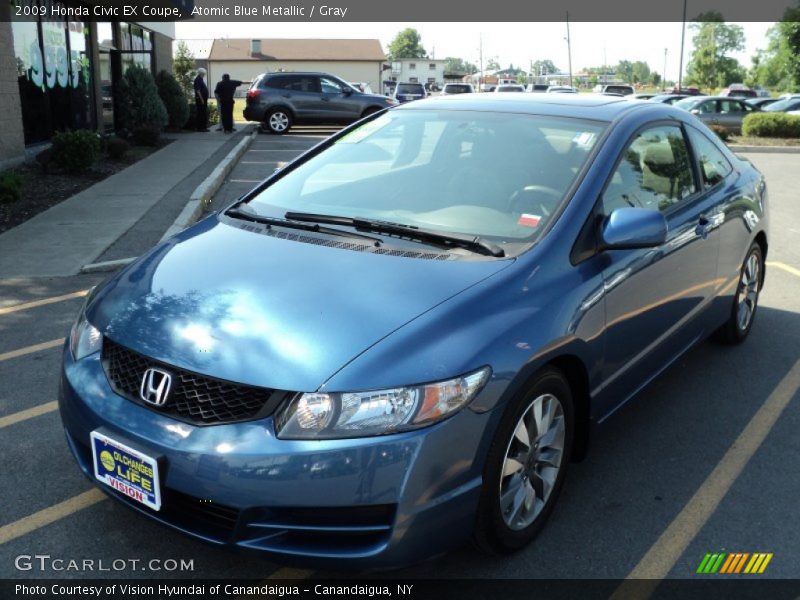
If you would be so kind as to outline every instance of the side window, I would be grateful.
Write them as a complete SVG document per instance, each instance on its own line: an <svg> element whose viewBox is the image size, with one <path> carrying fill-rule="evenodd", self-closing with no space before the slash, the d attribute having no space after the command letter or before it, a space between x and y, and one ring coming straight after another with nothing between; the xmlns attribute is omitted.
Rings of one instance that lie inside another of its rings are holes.
<svg viewBox="0 0 800 600"><path fill-rule="evenodd" d="M716 101L710 101L699 104L701 105L698 108L700 113L705 114L713 113L717 111L716 106Z"/></svg>
<svg viewBox="0 0 800 600"><path fill-rule="evenodd" d="M289 75L283 75L270 78L266 83L267 87L292 91L313 92L318 91L318 85L314 78L309 76Z"/></svg>
<svg viewBox="0 0 800 600"><path fill-rule="evenodd" d="M622 158L609 183L603 197L604 214L609 215L615 208L628 207L640 207L657 209L663 211L694 193L696 188L687 146L681 128L674 126L659 126L640 132L622 154Z"/></svg>
<svg viewBox="0 0 800 600"><path fill-rule="evenodd" d="M690 140L697 156L704 185L706 189L714 186L723 180L732 170L732 166L724 155L710 139L692 127L687 127Z"/></svg>
<svg viewBox="0 0 800 600"><path fill-rule="evenodd" d="M739 102L734 100L720 100L720 114L726 114L733 113L743 111L740 107Z"/></svg>
<svg viewBox="0 0 800 600"><path fill-rule="evenodd" d="M342 89L341 85L337 82L331 79L325 77L321 77L320 80L321 88L323 93L335 94L342 93Z"/></svg>

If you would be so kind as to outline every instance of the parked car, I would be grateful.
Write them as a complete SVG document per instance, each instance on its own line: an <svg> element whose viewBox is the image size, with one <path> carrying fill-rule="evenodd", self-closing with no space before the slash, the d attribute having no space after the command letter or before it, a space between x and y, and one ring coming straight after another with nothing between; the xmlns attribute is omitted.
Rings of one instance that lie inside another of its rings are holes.
<svg viewBox="0 0 800 600"><path fill-rule="evenodd" d="M443 88L442 95L448 95L470 93L474 92L473 86L468 83L446 83Z"/></svg>
<svg viewBox="0 0 800 600"><path fill-rule="evenodd" d="M634 94L635 90L632 86L624 84L599 84L594 88L594 92L602 94L612 94L625 96Z"/></svg>
<svg viewBox="0 0 800 600"><path fill-rule="evenodd" d="M499 84L494 90L495 93L499 93L516 92L523 93L525 90L524 86L517 84Z"/></svg>
<svg viewBox="0 0 800 600"><path fill-rule="evenodd" d="M730 344L745 341L755 321L768 247L766 184L751 163L737 157L691 114L666 105L595 96L476 95L438 97L394 107L335 134L273 174L239 200L156 246L89 293L64 348L58 403L69 447L83 472L115 500L139 511L125 522L145 517L209 542L268 553L276 559L321 567L384 568L419 561L472 539L494 553L511 553L532 541L553 511L571 462L586 453L588 435L693 345L713 333Z"/></svg>
<svg viewBox="0 0 800 600"><path fill-rule="evenodd" d="M649 101L667 104L673 104L689 96L681 94L674 94L671 93L667 94L660 94L652 97Z"/></svg>
<svg viewBox="0 0 800 600"><path fill-rule="evenodd" d="M440 88L437 82L428 82L424 84L425 90L428 92L435 92L440 91Z"/></svg>
<svg viewBox="0 0 800 600"><path fill-rule="evenodd" d="M553 86L549 86L546 91L548 93L567 93L571 94L578 93L576 89L570 86L555 85Z"/></svg>
<svg viewBox="0 0 800 600"><path fill-rule="evenodd" d="M394 91L393 97L398 103L403 103L426 98L428 93L422 83L398 83Z"/></svg>
<svg viewBox="0 0 800 600"><path fill-rule="evenodd" d="M764 107L763 110L767 112L788 112L800 109L800 95L792 97L781 99Z"/></svg>
<svg viewBox="0 0 800 600"><path fill-rule="evenodd" d="M697 87L693 87L683 87L679 89L675 87L669 92L664 92L666 93L679 94L689 96L695 96L706 95L701 92Z"/></svg>
<svg viewBox="0 0 800 600"><path fill-rule="evenodd" d="M658 95L657 93L653 92L650 92L646 93L637 93L633 94L633 98L641 100L649 100L653 98Z"/></svg>
<svg viewBox="0 0 800 600"><path fill-rule="evenodd" d="M762 110L766 110L767 107L779 101L779 98L763 97L754 98L746 99L747 103Z"/></svg>
<svg viewBox="0 0 800 600"><path fill-rule="evenodd" d="M549 88L549 84L536 84L530 83L525 86L525 91L531 93L543 93L547 92Z"/></svg>
<svg viewBox="0 0 800 600"><path fill-rule="evenodd" d="M740 133L743 119L749 114L760 110L741 99L724 97L709 97L692 97L676 102L674 106L690 112L708 125L719 125L724 127L734 134Z"/></svg>
<svg viewBox="0 0 800 600"><path fill-rule="evenodd" d="M720 97L750 98L754 98L758 97L758 93L754 90L744 87L736 87L732 86L724 89L720 92Z"/></svg>
<svg viewBox="0 0 800 600"><path fill-rule="evenodd" d="M278 72L262 74L253 81L246 95L246 103L243 113L245 119L261 123L263 129L274 134L284 134L295 124L348 124L395 104L395 100L379 95L362 93L334 75L324 73L304 72Z"/></svg>

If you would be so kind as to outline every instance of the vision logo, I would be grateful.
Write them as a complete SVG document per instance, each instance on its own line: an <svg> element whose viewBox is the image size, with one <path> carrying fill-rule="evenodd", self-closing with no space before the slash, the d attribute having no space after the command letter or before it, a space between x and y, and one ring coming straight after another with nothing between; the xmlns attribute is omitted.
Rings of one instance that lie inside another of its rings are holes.
<svg viewBox="0 0 800 600"><path fill-rule="evenodd" d="M773 556L773 553L707 553L696 570L697 574L762 574L766 569Z"/></svg>

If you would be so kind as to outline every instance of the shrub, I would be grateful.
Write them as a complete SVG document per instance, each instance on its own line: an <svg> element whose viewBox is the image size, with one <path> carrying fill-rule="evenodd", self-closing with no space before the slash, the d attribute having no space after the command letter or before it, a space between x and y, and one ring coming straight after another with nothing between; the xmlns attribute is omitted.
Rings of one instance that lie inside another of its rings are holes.
<svg viewBox="0 0 800 600"><path fill-rule="evenodd" d="M111 159L118 160L124 157L130 147L129 143L125 139L115 136L107 139L106 142L106 152Z"/></svg>
<svg viewBox="0 0 800 600"><path fill-rule="evenodd" d="M44 173L48 173L50 166L53 161L53 152L52 147L49 147L36 154L35 158L36 162L40 165Z"/></svg>
<svg viewBox="0 0 800 600"><path fill-rule="evenodd" d="M100 139L97 133L87 130L78 130L70 132L60 132L55 135L52 143L53 161L69 172L78 172L89 168L97 159L100 153L101 145Z"/></svg>
<svg viewBox="0 0 800 600"><path fill-rule="evenodd" d="M143 146L157 146L160 138L160 129L156 127L146 125L135 128L132 133L133 140L136 145Z"/></svg>
<svg viewBox="0 0 800 600"><path fill-rule="evenodd" d="M134 65L129 67L117 88L119 116L123 129L130 133L142 128L149 128L161 131L170 121L164 104L159 96L157 87L151 73L147 69Z"/></svg>
<svg viewBox="0 0 800 600"><path fill-rule="evenodd" d="M778 112L757 112L746 116L743 121L742 132L745 136L782 138L800 138L800 116L790 115Z"/></svg>
<svg viewBox="0 0 800 600"><path fill-rule="evenodd" d="M207 108L208 116L208 127L219 123L219 112L216 103L209 103ZM196 105L193 101L188 104L190 116L185 126L188 129L196 129Z"/></svg>
<svg viewBox="0 0 800 600"><path fill-rule="evenodd" d="M0 204L10 203L18 201L22 198L22 191L24 180L21 174L14 171L7 171L0 174Z"/></svg>
<svg viewBox="0 0 800 600"><path fill-rule="evenodd" d="M725 127L721 125L715 124L711 124L710 128L723 142L727 142L730 136L730 131Z"/></svg>
<svg viewBox="0 0 800 600"><path fill-rule="evenodd" d="M189 111L187 99L180 85L173 75L163 70L156 75L155 80L159 95L168 113L168 124L171 129L181 129L186 123L189 117Z"/></svg>

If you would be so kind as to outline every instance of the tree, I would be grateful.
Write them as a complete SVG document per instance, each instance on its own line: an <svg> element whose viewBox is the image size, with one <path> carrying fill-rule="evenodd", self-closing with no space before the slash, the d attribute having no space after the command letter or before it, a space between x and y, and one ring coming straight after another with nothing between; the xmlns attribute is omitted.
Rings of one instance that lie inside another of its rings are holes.
<svg viewBox="0 0 800 600"><path fill-rule="evenodd" d="M538 60L532 63L531 68L531 75L535 77L551 75L560 71L550 59L546 59L544 60Z"/></svg>
<svg viewBox="0 0 800 600"><path fill-rule="evenodd" d="M422 45L421 41L421 37L418 31L412 28L406 28L397 34L388 47L389 59L417 58L426 58L426 51Z"/></svg>
<svg viewBox="0 0 800 600"><path fill-rule="evenodd" d="M157 139L159 133L168 123L169 119L167 111L158 93L157 87L153 77L149 70L137 65L131 65L126 71L124 76L120 81L118 99L119 117L124 129L133 134L135 138L143 131L146 136L153 136Z"/></svg>
<svg viewBox="0 0 800 600"><path fill-rule="evenodd" d="M632 64L631 71L631 83L637 84L642 83L648 83L651 76L651 72L648 63L641 61L637 61Z"/></svg>
<svg viewBox="0 0 800 600"><path fill-rule="evenodd" d="M460 58L452 57L446 57L445 72L449 74L460 74L464 75L477 73L478 69L475 65Z"/></svg>
<svg viewBox="0 0 800 600"><path fill-rule="evenodd" d="M722 87L744 79L744 71L737 61L726 54L743 50L745 40L742 26L724 23L720 13L714 12L702 13L689 27L694 32L693 43L694 49L687 65L686 77L687 83L694 83L704 87Z"/></svg>
<svg viewBox="0 0 800 600"><path fill-rule="evenodd" d="M175 77L184 93L187 98L194 98L193 87L193 81L196 75L195 57L184 41L179 41L177 47L177 51L173 61L173 72Z"/></svg>
<svg viewBox="0 0 800 600"><path fill-rule="evenodd" d="M660 74L654 71L650 73L650 84L654 86L658 86L661 82L662 78Z"/></svg>
<svg viewBox="0 0 800 600"><path fill-rule="evenodd" d="M156 76L155 81L158 89L158 93L167 111L169 119L169 127L173 129L179 129L183 128L189 117L189 108L187 98L180 85L174 76L165 70L160 70Z"/></svg>
<svg viewBox="0 0 800 600"><path fill-rule="evenodd" d="M488 71L498 71L502 68L497 59L498 58L489 58L484 68Z"/></svg>
<svg viewBox="0 0 800 600"><path fill-rule="evenodd" d="M800 90L800 8L788 8L782 20L774 25L767 33L768 42L766 50L760 50L752 58L752 65L748 75L748 81L753 85L761 85L772 88L795 91Z"/></svg>

